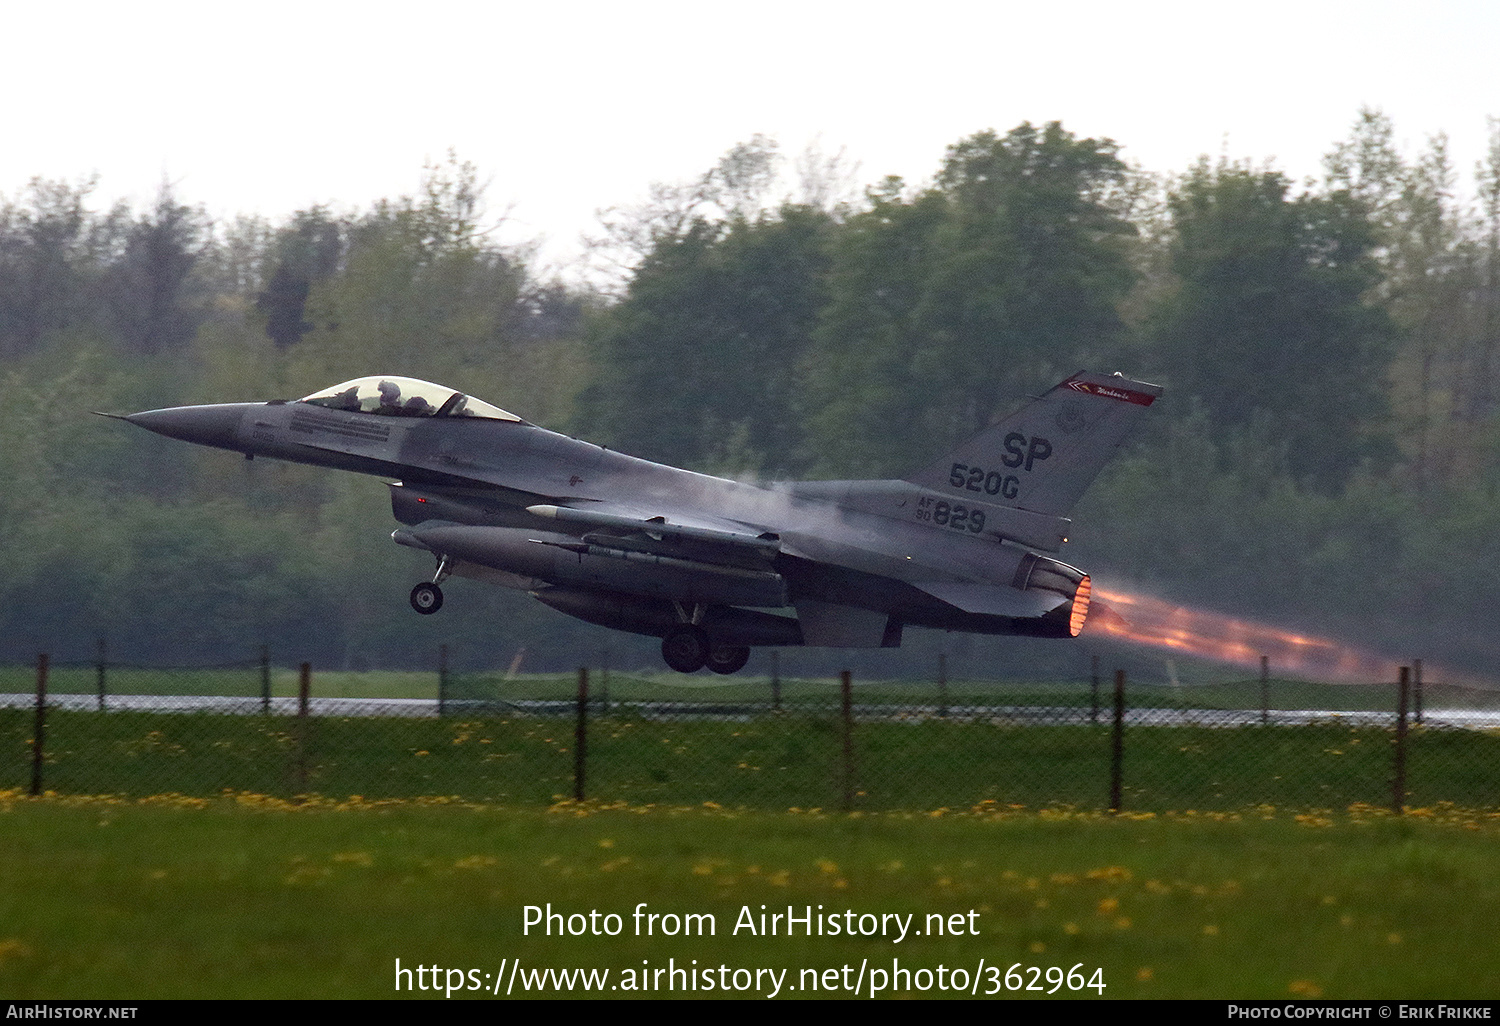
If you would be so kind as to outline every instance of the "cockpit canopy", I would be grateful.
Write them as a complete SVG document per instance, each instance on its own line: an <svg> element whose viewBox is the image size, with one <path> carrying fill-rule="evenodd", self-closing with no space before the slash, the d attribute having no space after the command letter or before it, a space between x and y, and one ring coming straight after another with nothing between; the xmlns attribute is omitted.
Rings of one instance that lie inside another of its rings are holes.
<svg viewBox="0 0 1500 1026"><path fill-rule="evenodd" d="M487 419L523 423L521 418L487 403L443 386L413 378L386 375L366 377L343 383L305 397L299 401L331 409L391 416L418 417L458 417Z"/></svg>

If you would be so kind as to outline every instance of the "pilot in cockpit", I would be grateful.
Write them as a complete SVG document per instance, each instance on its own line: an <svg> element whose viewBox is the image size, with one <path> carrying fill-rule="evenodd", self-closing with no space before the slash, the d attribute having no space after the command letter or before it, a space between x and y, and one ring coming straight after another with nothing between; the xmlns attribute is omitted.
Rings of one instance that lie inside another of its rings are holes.
<svg viewBox="0 0 1500 1026"><path fill-rule="evenodd" d="M401 403L401 391L398 385L390 381L381 381L378 386L378 390L380 398L379 405L373 412L382 415L389 415L398 416L404 412Z"/></svg>

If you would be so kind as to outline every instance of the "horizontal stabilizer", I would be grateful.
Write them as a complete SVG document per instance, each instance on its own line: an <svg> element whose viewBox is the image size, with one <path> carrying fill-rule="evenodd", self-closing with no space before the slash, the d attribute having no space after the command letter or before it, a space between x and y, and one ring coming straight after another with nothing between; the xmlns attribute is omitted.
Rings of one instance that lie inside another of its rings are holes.
<svg viewBox="0 0 1500 1026"><path fill-rule="evenodd" d="M1048 591L1024 591L1008 586L971 583L941 582L927 582L914 585L920 590L962 611L976 614L1017 618L1038 618L1072 600L1062 595Z"/></svg>

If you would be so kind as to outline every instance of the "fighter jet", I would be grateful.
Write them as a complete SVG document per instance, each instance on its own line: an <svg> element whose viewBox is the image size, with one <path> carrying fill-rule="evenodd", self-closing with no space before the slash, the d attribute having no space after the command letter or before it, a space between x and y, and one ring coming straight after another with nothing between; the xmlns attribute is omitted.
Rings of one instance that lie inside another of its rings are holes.
<svg viewBox="0 0 1500 1026"><path fill-rule="evenodd" d="M1090 577L1053 556L1067 540L1070 509L1163 389L1119 375L1079 372L932 462L898 480L816 481L761 485L715 477L657 464L544 429L476 398L429 382L387 374L349 381L295 400L180 407L135 413L122 419L162 435L242 453L387 477L399 544L432 554L436 570L410 592L415 612L431 616L443 606L442 582L454 575L521 589L555 610L606 627L661 638L662 657L674 671L731 674L745 666L753 646L897 647L907 627L1001 635L1076 638L1090 612Z"/></svg>

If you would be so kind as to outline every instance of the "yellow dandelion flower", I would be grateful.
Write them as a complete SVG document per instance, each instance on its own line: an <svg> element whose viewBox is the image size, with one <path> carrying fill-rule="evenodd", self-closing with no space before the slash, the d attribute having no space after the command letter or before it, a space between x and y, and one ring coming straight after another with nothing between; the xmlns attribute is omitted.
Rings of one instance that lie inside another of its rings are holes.
<svg viewBox="0 0 1500 1026"><path fill-rule="evenodd" d="M819 860L815 863L821 872L828 875L835 874L838 870L837 864L825 858Z"/></svg>
<svg viewBox="0 0 1500 1026"><path fill-rule="evenodd" d="M605 838L598 841L598 846L602 848L612 848L615 843L613 839Z"/></svg>
<svg viewBox="0 0 1500 1026"><path fill-rule="evenodd" d="M1210 924L1204 926L1202 931L1205 936L1218 936L1220 931L1216 925Z"/></svg>
<svg viewBox="0 0 1500 1026"><path fill-rule="evenodd" d="M1077 936L1081 931L1080 927L1076 924L1072 922L1064 923L1063 929L1065 933L1070 936Z"/></svg>
<svg viewBox="0 0 1500 1026"><path fill-rule="evenodd" d="M1123 916L1116 919L1114 923L1115 928L1119 930L1124 930L1129 929L1132 925L1132 920L1128 917Z"/></svg>
<svg viewBox="0 0 1500 1026"><path fill-rule="evenodd" d="M1142 967L1137 970L1135 977L1138 982L1151 982L1154 977L1154 972L1152 968L1148 967Z"/></svg>
<svg viewBox="0 0 1500 1026"><path fill-rule="evenodd" d="M1109 897L1100 900L1097 907L1097 914L1103 916L1110 915L1118 909L1119 905L1118 899L1114 897Z"/></svg>
<svg viewBox="0 0 1500 1026"><path fill-rule="evenodd" d="M1046 946L1044 942L1038 941L1033 941L1029 947L1029 951L1034 954L1040 954L1045 952Z"/></svg>
<svg viewBox="0 0 1500 1026"><path fill-rule="evenodd" d="M1395 945L1402 943L1402 935L1398 932L1392 932L1388 934L1386 939L1388 944Z"/></svg>
<svg viewBox="0 0 1500 1026"><path fill-rule="evenodd" d="M1298 980L1290 982L1288 989L1290 993L1300 996L1313 999L1321 997L1323 993L1322 988L1314 982L1306 980Z"/></svg>

